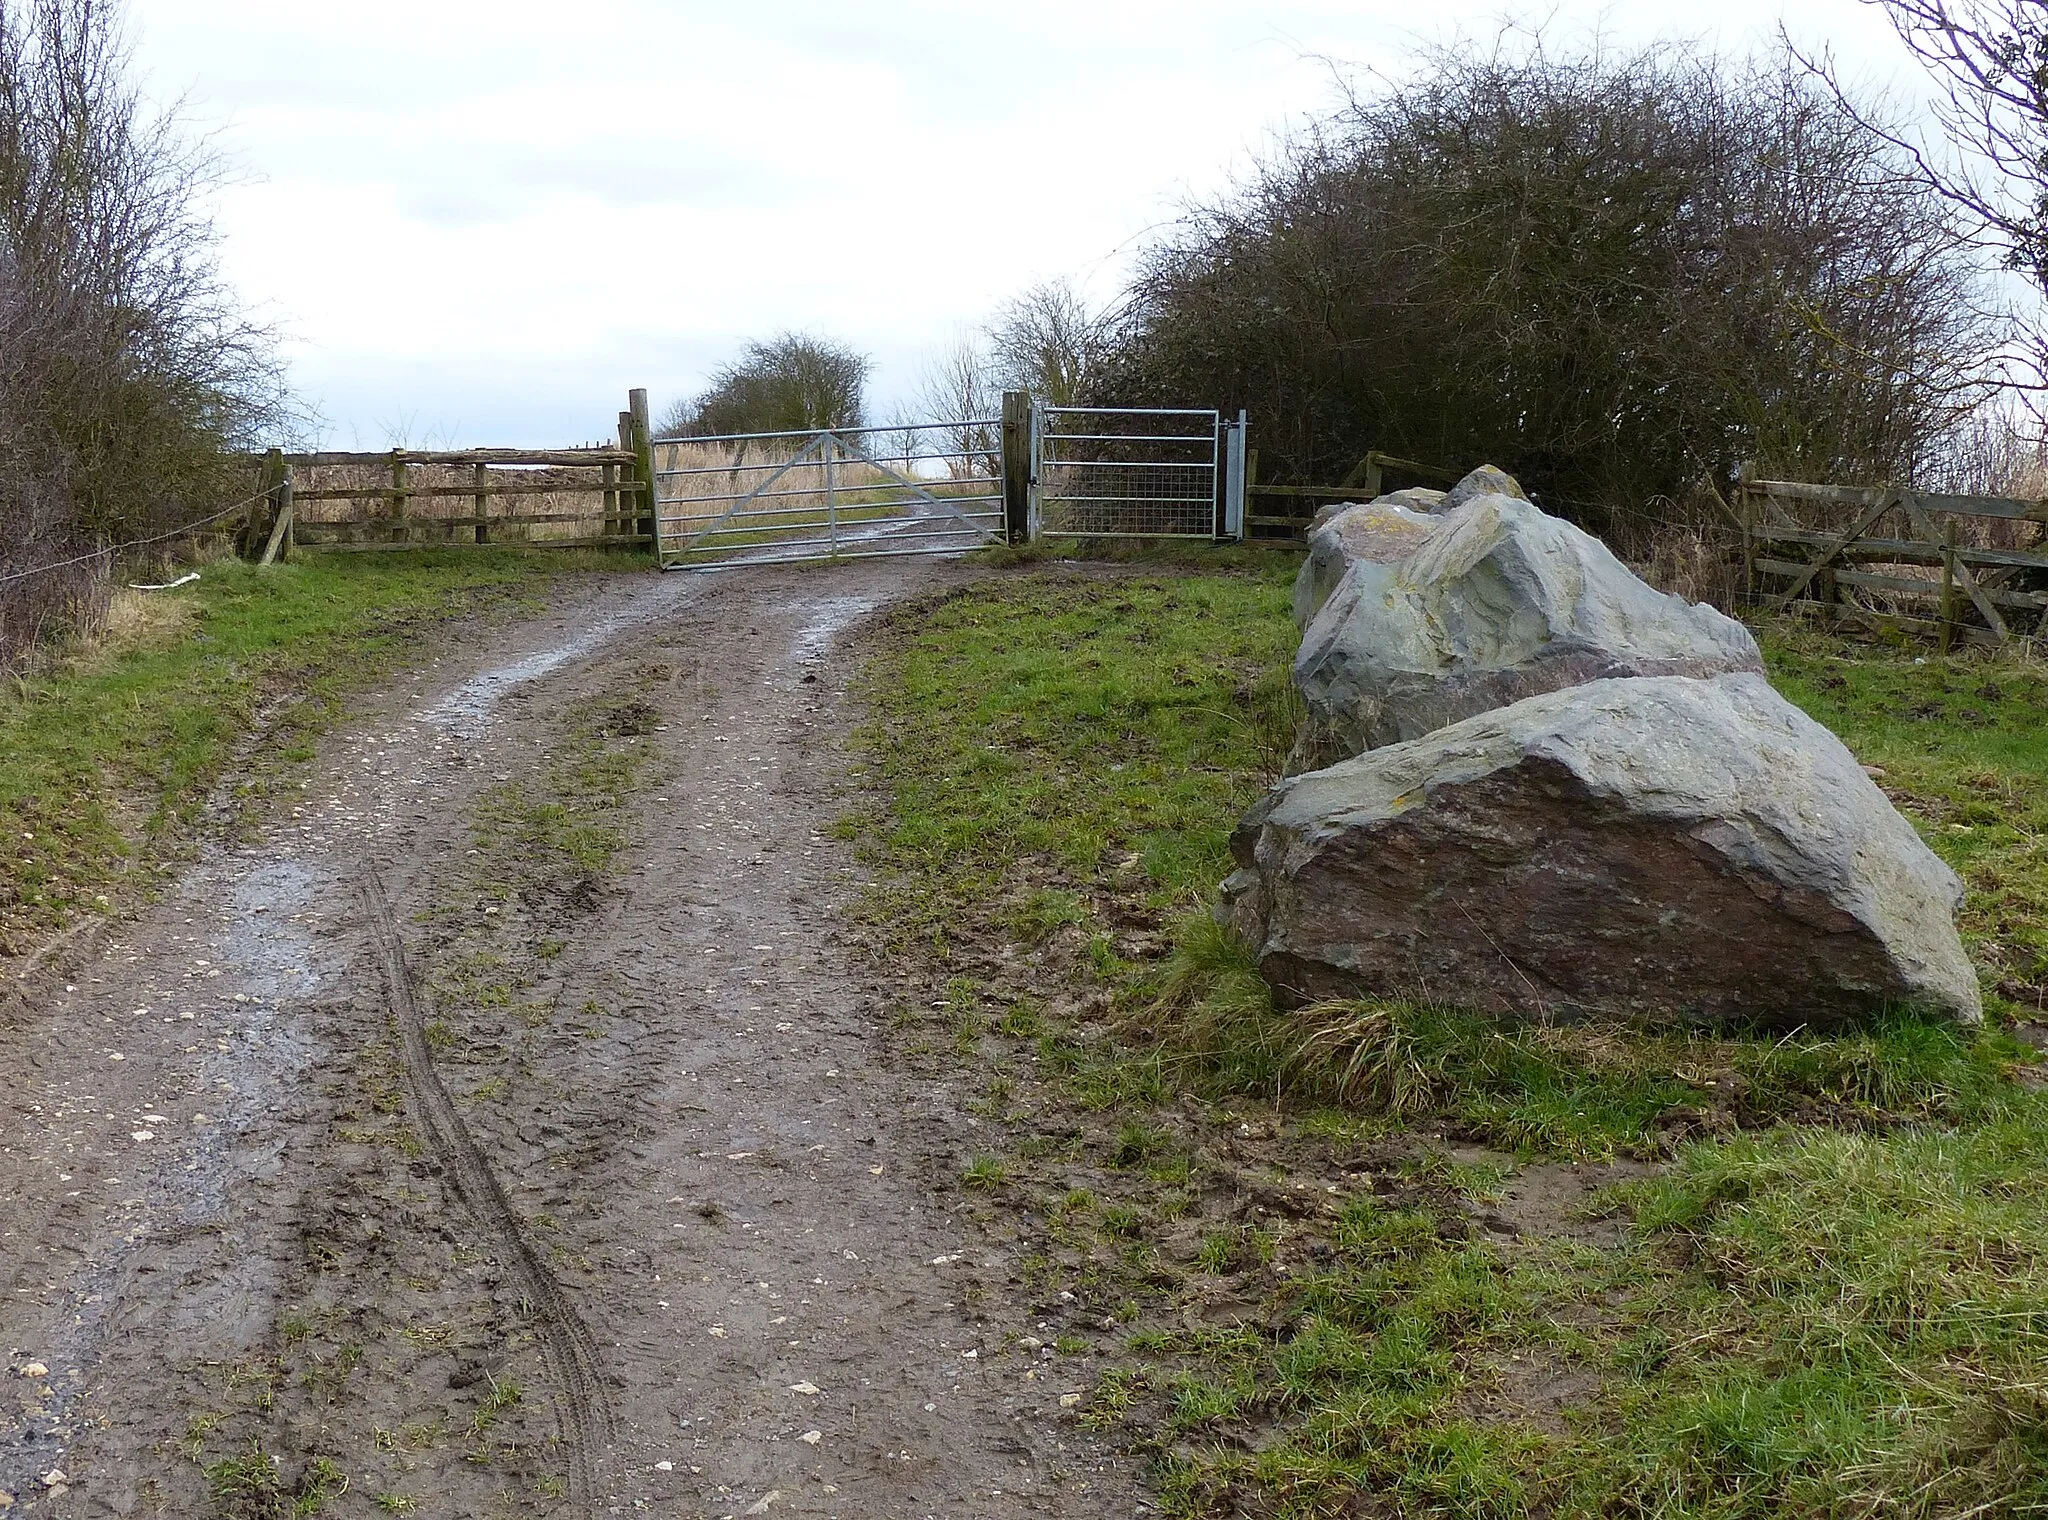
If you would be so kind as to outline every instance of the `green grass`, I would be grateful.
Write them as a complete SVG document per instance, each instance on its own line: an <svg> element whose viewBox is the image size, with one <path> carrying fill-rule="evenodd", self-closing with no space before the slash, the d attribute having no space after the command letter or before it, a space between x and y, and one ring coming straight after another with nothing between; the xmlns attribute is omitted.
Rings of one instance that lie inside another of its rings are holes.
<svg viewBox="0 0 2048 1520"><path fill-rule="evenodd" d="M975 1191L990 1192L1000 1189L1008 1180L1008 1168L1000 1158L986 1155L974 1156L963 1170L961 1180L963 1186Z"/></svg>
<svg viewBox="0 0 2048 1520"><path fill-rule="evenodd" d="M11 683L0 704L0 953L22 953L45 935L150 887L180 849L201 804L224 781L243 799L261 788L278 761L309 758L310 740L339 714L346 696L424 654L433 631L454 617L534 603L555 574L645 564L625 557L507 550L303 556L289 564L261 570L232 561L203 567L198 584L133 600L137 621L40 675Z"/></svg>
<svg viewBox="0 0 2048 1520"><path fill-rule="evenodd" d="M647 755L647 746L636 741L650 731L655 709L632 698L613 697L581 705L566 715L561 742L551 750L543 770L528 782L505 782L486 790L477 807L473 833L493 878L487 890L508 897L518 883L531 887L549 879L555 891L588 890L602 874L624 839L618 818Z"/></svg>
<svg viewBox="0 0 2048 1520"><path fill-rule="evenodd" d="M1788 625L1762 630L1780 689L1842 735L1969 887L1964 940L1985 977L1992 1026L1980 1034L1902 1014L1839 1038L1712 1036L1614 1023L1549 1029L1507 1026L1453 1008L1361 1000L1277 1016L1253 967L1200 910L1224 872L1228 828L1271 775L1289 737L1285 575L1254 560L1180 574L992 581L905 616L869 682L874 805L861 834L883 877L871 904L872 947L949 989L930 1021L955 1020L965 987L985 1013L972 1041L924 1041L932 1060L1000 1062L1009 1074L1005 1209L1034 1209L1022 1248L1035 1314L1130 1325L1083 1417L1150 1453L1168 1511L1185 1516L1951 1516L2048 1512L2048 1101L2012 1025L2039 1012L2048 961L2048 674L2031 658L1843 644ZM1524 1171L1632 1159L1637 1173L1518 1233L1483 1226Z"/></svg>
<svg viewBox="0 0 2048 1520"><path fill-rule="evenodd" d="M346 1474L331 1458L315 1457L306 1464L297 1483L288 1487L282 1480L279 1463L253 1442L246 1450L203 1466L203 1471L220 1520L308 1520L323 1513L329 1500L346 1492L350 1484Z"/></svg>
<svg viewBox="0 0 2048 1520"><path fill-rule="evenodd" d="M1288 577L1269 568L1263 575L1209 579L1141 578L1105 584L1036 577L987 585L899 618L898 627L915 630L869 692L880 721L868 735L876 777L891 799L883 847L901 869L882 913L899 939L941 943L960 906L996 898L1027 941L1092 920L1090 902L1121 898L1139 927L1148 915L1188 906L1210 889L1233 822L1260 784L1241 762L1248 751L1276 766L1291 738L1290 689L1280 663L1289 652ZM1119 955L1111 935L1090 956L1113 977Z"/></svg>

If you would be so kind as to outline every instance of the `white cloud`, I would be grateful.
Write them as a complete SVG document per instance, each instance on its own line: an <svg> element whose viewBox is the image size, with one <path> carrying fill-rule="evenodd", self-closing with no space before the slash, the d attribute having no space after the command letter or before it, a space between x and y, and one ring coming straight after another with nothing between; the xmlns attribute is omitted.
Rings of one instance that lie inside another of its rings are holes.
<svg viewBox="0 0 2048 1520"><path fill-rule="evenodd" d="M1030 8L882 0L857 8L821 0L589 0L575 8L524 0L357 0L343 7L232 0L134 0L137 56L155 93L185 95L252 180L225 191L218 206L230 278L291 331L295 382L328 415L334 442L379 447L392 434L474 443L555 442L604 434L631 384L668 396L690 389L743 338L793 326L833 333L877 355L881 405L914 389L920 359L1029 281L1071 273L1110 293L1132 245L1190 194L1215 190L1285 124L1330 102L1327 57L1398 69L1412 32L1490 31L1498 6L1459 2L1428 11L1396 0L1041 0ZM1782 7L1793 31L1884 71L1893 67L1882 22L1856 0L1805 0ZM1708 21L1645 0L1561 7L1629 40ZM1711 17L1719 40L1738 45L1775 27L1781 7L1766 0L1731 0Z"/></svg>

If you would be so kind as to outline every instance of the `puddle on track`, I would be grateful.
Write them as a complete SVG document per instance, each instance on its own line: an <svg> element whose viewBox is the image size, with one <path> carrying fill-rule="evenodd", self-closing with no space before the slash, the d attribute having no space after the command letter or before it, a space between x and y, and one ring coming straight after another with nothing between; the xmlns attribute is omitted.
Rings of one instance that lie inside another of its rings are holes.
<svg viewBox="0 0 2048 1520"><path fill-rule="evenodd" d="M467 737L488 722L499 702L516 688L538 680L592 654L632 626L685 606L701 593L702 583L692 578L663 577L640 591L627 603L602 614L562 641L472 675L434 704L415 715L417 721Z"/></svg>
<svg viewBox="0 0 2048 1520"><path fill-rule="evenodd" d="M793 605L809 608L813 614L792 640L792 657L801 662L816 662L824 659L839 636L857 620L883 605L887 598L877 595L856 595L815 599Z"/></svg>

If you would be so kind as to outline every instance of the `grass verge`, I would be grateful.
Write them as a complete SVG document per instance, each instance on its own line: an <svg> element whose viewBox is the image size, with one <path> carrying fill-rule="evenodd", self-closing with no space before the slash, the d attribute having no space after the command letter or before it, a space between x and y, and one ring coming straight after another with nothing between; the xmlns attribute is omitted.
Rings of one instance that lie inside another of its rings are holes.
<svg viewBox="0 0 2048 1520"><path fill-rule="evenodd" d="M973 1082L981 1128L960 1166L969 1210L1019 1239L1023 1279L1060 1355L1093 1358L1078 1417L1150 1451L1167 1508L1178 1515L1781 1516L2020 1514L2048 1510L2048 1119L2027 1034L2041 1001L2048 684L2029 660L1850 646L1790 626L1765 630L1780 687L1843 735L1970 887L1965 938L1989 985L1994 1027L1979 1035L1903 1017L1844 1038L1711 1038L1622 1025L1511 1029L1449 1009L1356 1001L1279 1019L1250 968L1199 911L1227 867L1226 832L1287 749L1287 567L1253 561L1203 573L997 579L901 616L868 681L871 811L853 821L880 872L867 912L869 943L910 985L898 1018L908 1059Z"/></svg>
<svg viewBox="0 0 2048 1520"><path fill-rule="evenodd" d="M232 779L231 800L255 795L275 761L309 758L309 740L335 719L348 695L425 653L434 630L460 617L535 605L553 576L641 565L642 560L569 552L546 555L508 550L305 557L261 570L234 561L203 567L201 581L174 591L124 594L114 631L92 649L74 652L35 677L13 681L0 704L0 956L23 954L46 936L151 886L179 853L202 806Z"/></svg>

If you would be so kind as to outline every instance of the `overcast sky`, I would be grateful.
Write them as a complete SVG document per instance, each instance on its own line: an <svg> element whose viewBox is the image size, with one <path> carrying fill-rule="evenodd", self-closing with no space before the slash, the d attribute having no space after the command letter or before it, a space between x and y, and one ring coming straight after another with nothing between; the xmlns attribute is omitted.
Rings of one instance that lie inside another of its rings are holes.
<svg viewBox="0 0 2048 1520"><path fill-rule="evenodd" d="M285 331L295 385L323 418L328 446L567 444L608 435L630 385L649 386L657 406L692 390L746 338L798 327L843 338L876 358L871 407L881 417L910 397L930 356L1024 285L1063 274L1108 299L1132 250L1189 196L1215 192L1279 131L1331 104L1331 64L1400 73L1416 41L1495 30L1503 7L1457 0L1045 0L1001 6L928 0L582 0L360 0L319 6L266 0L131 0L130 34L146 86L213 130L242 176L218 204L226 271L246 299ZM1740 48L1780 24L1878 80L1911 78L1880 14L1858 0L1721 0L1709 10L1654 0L1559 1L1550 25L1636 42L1671 30Z"/></svg>

